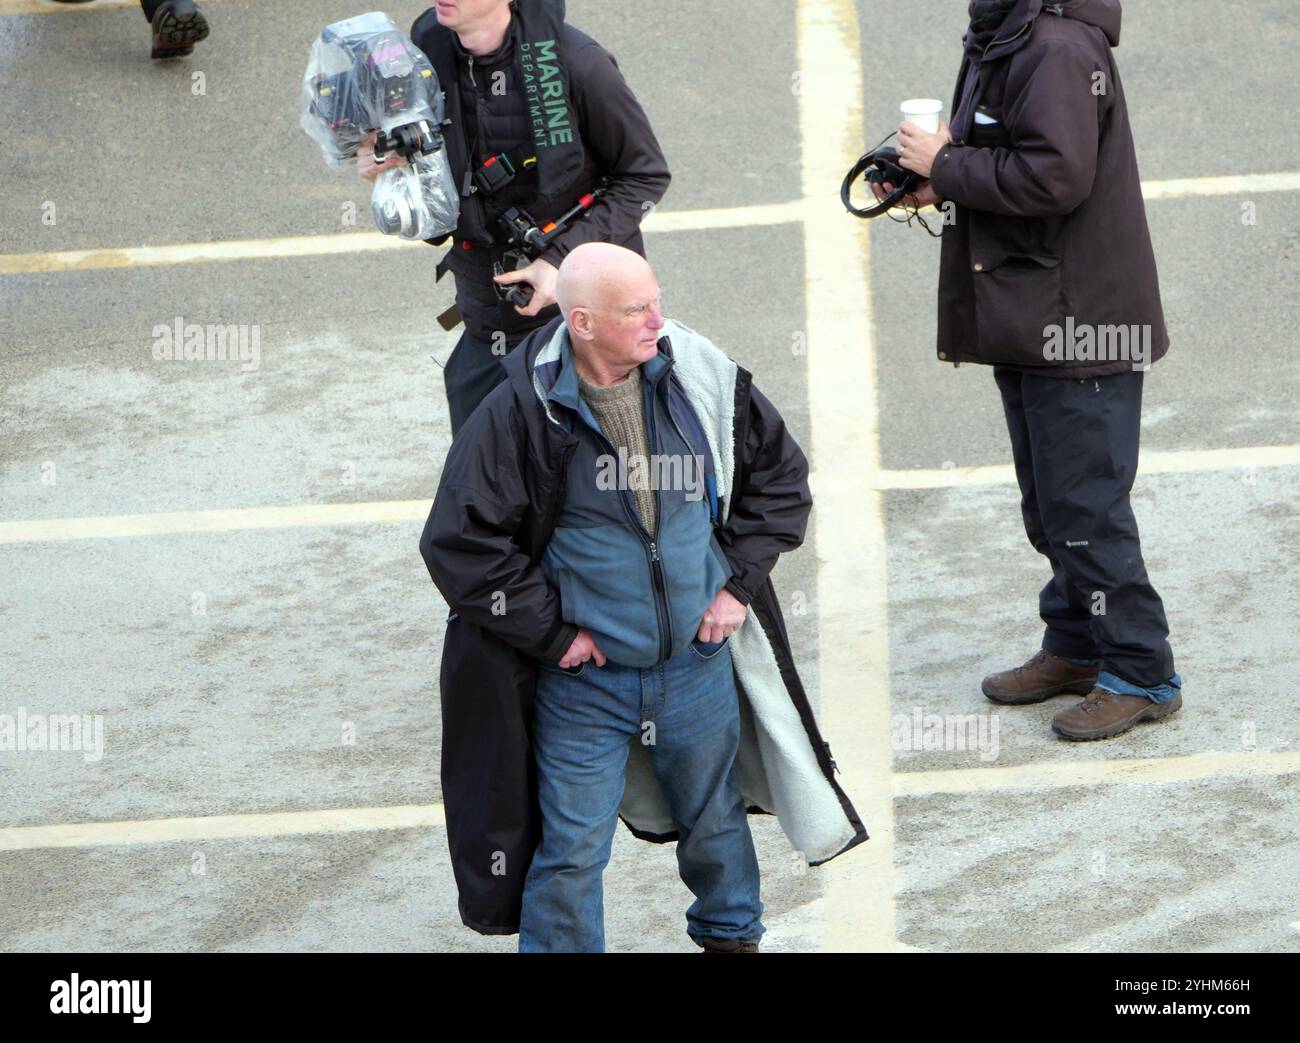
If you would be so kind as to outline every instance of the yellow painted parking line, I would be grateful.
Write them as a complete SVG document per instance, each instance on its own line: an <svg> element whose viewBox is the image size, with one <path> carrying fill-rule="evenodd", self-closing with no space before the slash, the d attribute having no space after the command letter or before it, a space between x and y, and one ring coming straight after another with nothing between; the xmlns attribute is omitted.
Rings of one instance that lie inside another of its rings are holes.
<svg viewBox="0 0 1300 1043"><path fill-rule="evenodd" d="M337 234L28 253L0 255L0 275L96 270L227 261L279 259L386 251L425 246L421 243L372 232L350 232ZM642 226L647 235L732 228L754 228L807 221L813 213L817 220L842 222L845 216L838 202L838 178L825 177L823 181L836 184L821 195L778 203L649 213ZM1239 195L1246 199L1261 193L1300 190L1300 172L1183 179L1142 183L1148 201L1198 196Z"/></svg>
<svg viewBox="0 0 1300 1043"><path fill-rule="evenodd" d="M46 825L0 828L0 851L9 851L207 841L223 839L445 827L444 805L439 804L351 808ZM1206 753L1158 758L1111 759L1095 761L1030 763L1016 766L892 773L892 797L902 798L947 795L1032 792L1080 786L1108 786L1189 782L1279 776L1300 773L1300 751L1244 751ZM863 895L862 901L880 901L880 895ZM865 852L874 840L855 850Z"/></svg>
<svg viewBox="0 0 1300 1043"><path fill-rule="evenodd" d="M360 253L420 247L425 244L383 235L375 232L212 242L6 255L0 255L0 275L130 268L218 261L253 260Z"/></svg>
<svg viewBox="0 0 1300 1043"><path fill-rule="evenodd" d="M0 275L10 275L112 269L244 260L251 261L427 248L424 243L373 232L352 232L322 235L130 247L0 255ZM642 226L646 234L734 228L748 228L799 222L804 208L799 201L768 205L677 211L656 211L649 213ZM430 264L441 254L428 253Z"/></svg>
<svg viewBox="0 0 1300 1043"><path fill-rule="evenodd" d="M1224 196L1239 195L1245 198L1261 193L1300 191L1300 172L1272 173L1175 179L1142 183L1143 196L1147 201L1200 196Z"/></svg>
<svg viewBox="0 0 1300 1043"><path fill-rule="evenodd" d="M0 851L206 841L222 839L441 827L446 825L443 804L409 806L353 808L127 821L103 822L0 828Z"/></svg>
<svg viewBox="0 0 1300 1043"><path fill-rule="evenodd" d="M428 499L361 503L319 504L79 517L0 522L0 544L152 536L314 526L377 524L401 522L422 522L427 518L432 502L432 495Z"/></svg>
<svg viewBox="0 0 1300 1043"><path fill-rule="evenodd" d="M139 0L93 0L93 2L73 4L57 3L52 0L0 0L0 16L8 16L49 13L61 11L81 11L132 6L139 8Z"/></svg>
<svg viewBox="0 0 1300 1043"><path fill-rule="evenodd" d="M312 504L38 519L0 522L0 544L55 542L72 540L173 535L259 529L424 522L432 502L432 493L428 499L330 504ZM871 492L897 490L1015 483L1014 471L1008 464L947 469L871 470L864 466L851 469L853 473L835 477L828 468L814 469L813 479L817 496L817 516L823 528L842 502L829 499L836 485L842 497L853 495L855 483L861 496L876 501ZM1252 471L1287 466L1300 466L1300 445L1144 453L1139 466L1142 474L1238 471L1244 480ZM857 419L859 435L870 418ZM839 435L851 439L852 434L845 425ZM820 437L830 439L829 431L823 430ZM814 443L820 433L814 428Z"/></svg>
<svg viewBox="0 0 1300 1043"><path fill-rule="evenodd" d="M94 0L84 3L59 3L52 0L0 0L0 17L60 12L98 10L128 7L140 8L139 0ZM202 7L210 4L214 0L203 0Z"/></svg>
<svg viewBox="0 0 1300 1043"><path fill-rule="evenodd" d="M1269 777L1300 773L1300 751L1243 751L1239 752L1213 752L1153 758L1113 759L1093 761L1032 763L1014 766L894 773L894 794L900 797L1023 791L1031 792L1079 786L1168 783L1264 776Z"/></svg>
<svg viewBox="0 0 1300 1043"><path fill-rule="evenodd" d="M0 17L75 11L90 11L130 7L140 9L140 0L90 0L84 3L60 3L53 0L0 0ZM215 0L202 0L202 7L211 4Z"/></svg>
<svg viewBox="0 0 1300 1043"><path fill-rule="evenodd" d="M1300 465L1300 445L1150 452L1140 453L1139 474L1198 473L1218 471L1240 471L1243 478L1260 469ZM882 470L871 476L873 487L884 490L931 488L980 485L1015 484L1016 478L1012 465L980 465L942 469L904 469Z"/></svg>
<svg viewBox="0 0 1300 1043"><path fill-rule="evenodd" d="M817 508L816 538L819 671L822 733L837 756L842 786L860 816L871 839L827 864L821 949L828 951L895 951L894 839L884 524L881 494L862 479L879 468L878 413L866 223L847 218L838 197L839 178L860 152L862 86L858 18L854 0L800 1L797 6L798 100L802 149L802 188L807 208L803 230L806 343L811 431L811 483Z"/></svg>
<svg viewBox="0 0 1300 1043"><path fill-rule="evenodd" d="M796 200L786 202L725 208L666 211L656 210L647 215L642 224L643 232L655 233L758 227L800 222L805 216L805 201Z"/></svg>

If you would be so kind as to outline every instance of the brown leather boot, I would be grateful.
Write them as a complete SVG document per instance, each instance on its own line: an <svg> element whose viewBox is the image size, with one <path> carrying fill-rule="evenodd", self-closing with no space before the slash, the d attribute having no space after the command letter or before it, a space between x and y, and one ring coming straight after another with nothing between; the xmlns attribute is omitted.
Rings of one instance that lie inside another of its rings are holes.
<svg viewBox="0 0 1300 1043"><path fill-rule="evenodd" d="M1064 739L1080 741L1108 738L1125 732L1139 722L1160 720L1178 711L1182 705L1181 693L1168 703L1156 703L1146 697L1117 694L1096 686L1078 705L1058 713L1052 720L1052 729Z"/></svg>
<svg viewBox="0 0 1300 1043"><path fill-rule="evenodd" d="M1060 694L1086 695L1094 688L1100 669L1094 665L1081 665L1041 649L1021 666L987 676L982 683L983 694L992 701L1002 704L1018 705L1035 703Z"/></svg>

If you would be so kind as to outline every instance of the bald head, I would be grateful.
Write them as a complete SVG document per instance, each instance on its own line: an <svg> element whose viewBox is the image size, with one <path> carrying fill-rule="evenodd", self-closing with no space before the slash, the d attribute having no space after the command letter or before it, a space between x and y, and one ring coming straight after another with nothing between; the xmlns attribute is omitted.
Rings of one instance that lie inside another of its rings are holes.
<svg viewBox="0 0 1300 1043"><path fill-rule="evenodd" d="M581 244L565 257L558 271L555 294L562 315L567 323L574 308L582 308L592 312L608 311L641 303L635 299L646 283L653 281L653 274L647 261L637 253L622 246L600 242Z"/></svg>
<svg viewBox="0 0 1300 1043"><path fill-rule="evenodd" d="M651 267L639 254L621 246L604 243L586 243L575 248L564 259L557 274L555 296L567 328L578 372L589 382L604 386L625 378L630 370L657 355L657 342L665 321L662 314L660 288Z"/></svg>

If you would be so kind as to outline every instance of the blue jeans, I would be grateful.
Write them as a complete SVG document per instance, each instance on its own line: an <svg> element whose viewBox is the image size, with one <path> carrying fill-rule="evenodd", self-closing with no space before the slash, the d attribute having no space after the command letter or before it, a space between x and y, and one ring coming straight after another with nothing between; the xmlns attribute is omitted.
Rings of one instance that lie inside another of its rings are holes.
<svg viewBox="0 0 1300 1043"><path fill-rule="evenodd" d="M734 766L741 728L729 643L695 644L657 666L641 669L591 661L569 671L547 664L539 666L534 711L534 738L543 833L525 881L518 951L604 951L603 872L610 856L631 742L645 742L680 838L675 849L681 878L696 898L686 912L688 934L697 941L704 937L756 941L762 934L759 867Z"/></svg>
<svg viewBox="0 0 1300 1043"><path fill-rule="evenodd" d="M1102 668L1099 672L1097 686L1117 694L1143 696L1159 704L1171 702L1181 694L1182 680L1180 674L1176 673L1164 683L1153 687L1138 686ZM1082 659L1066 657L1076 664L1102 666L1102 659Z"/></svg>

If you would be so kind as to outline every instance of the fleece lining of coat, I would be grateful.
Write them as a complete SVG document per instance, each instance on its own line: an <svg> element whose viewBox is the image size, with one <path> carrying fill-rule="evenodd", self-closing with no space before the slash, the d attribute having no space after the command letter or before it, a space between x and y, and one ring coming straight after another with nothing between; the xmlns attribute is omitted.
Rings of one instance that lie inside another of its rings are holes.
<svg viewBox="0 0 1300 1043"><path fill-rule="evenodd" d="M745 805L775 814L791 845L812 864L832 857L853 840L856 832L832 786L828 782L780 672L770 640L753 610L729 640L740 700L741 736L734 768ZM722 522L729 516L735 477L735 393L738 365L704 337L680 323L668 320L661 335L669 338L676 375L706 433L716 467L719 497L724 497ZM653 769L650 750L637 737L630 742L625 788L618 814L637 831L665 835L678 830ZM554 422L538 368L560 360L567 329L562 323L550 341L539 350L533 365L533 386L548 416Z"/></svg>

